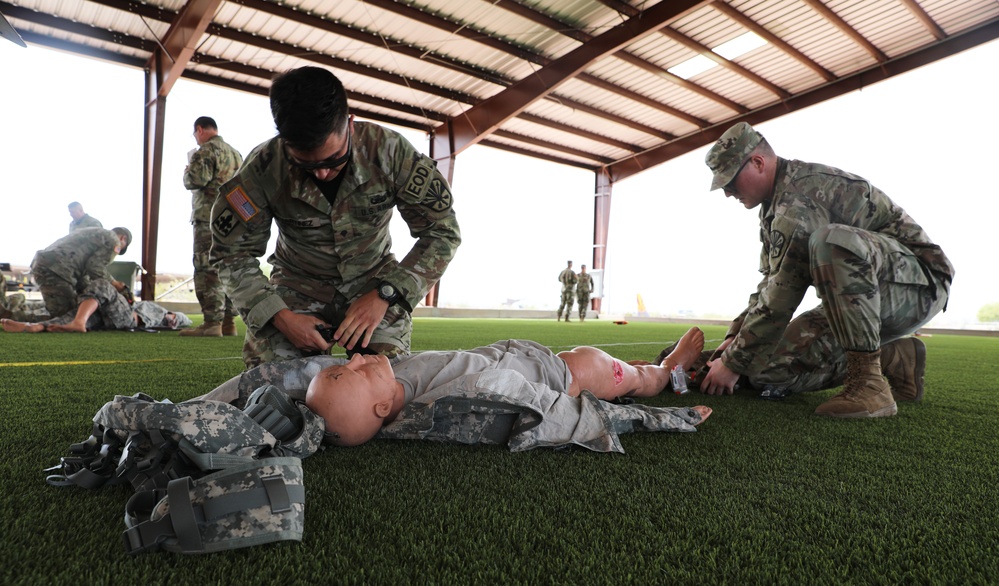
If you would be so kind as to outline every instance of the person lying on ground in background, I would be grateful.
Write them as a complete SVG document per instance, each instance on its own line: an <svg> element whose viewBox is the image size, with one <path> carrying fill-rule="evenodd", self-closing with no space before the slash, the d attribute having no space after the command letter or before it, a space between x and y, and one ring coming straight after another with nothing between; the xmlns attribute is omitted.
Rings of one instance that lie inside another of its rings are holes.
<svg viewBox="0 0 999 586"><path fill-rule="evenodd" d="M171 312L160 305L150 301L137 301L132 304L109 282L103 279L96 279L89 282L80 295L80 301L76 311L38 322L19 321L12 319L1 319L0 325L4 331L12 333L71 332L83 333L94 330L128 330L138 328L158 328L175 329L188 326L193 322L182 312Z"/></svg>

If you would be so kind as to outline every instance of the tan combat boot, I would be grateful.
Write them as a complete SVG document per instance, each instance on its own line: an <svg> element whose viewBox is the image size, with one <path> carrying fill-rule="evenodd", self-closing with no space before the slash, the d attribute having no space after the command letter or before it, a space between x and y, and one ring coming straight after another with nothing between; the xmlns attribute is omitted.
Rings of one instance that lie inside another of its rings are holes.
<svg viewBox="0 0 999 586"><path fill-rule="evenodd" d="M847 372L842 391L818 407L815 412L818 415L845 418L869 418L894 416L897 412L897 407L892 395L890 386L881 373L881 351L872 352L847 352Z"/></svg>
<svg viewBox="0 0 999 586"><path fill-rule="evenodd" d="M236 326L234 322L234 316L225 315L221 327L221 334L224 336L237 336L237 330Z"/></svg>
<svg viewBox="0 0 999 586"><path fill-rule="evenodd" d="M914 336L897 340L886 345L881 348L881 368L888 381L895 401L920 401L924 391L924 378L926 362L926 351L925 344Z"/></svg>
<svg viewBox="0 0 999 586"><path fill-rule="evenodd" d="M196 328L183 330L179 333L180 336L197 337L222 337L222 327L220 322L205 322Z"/></svg>

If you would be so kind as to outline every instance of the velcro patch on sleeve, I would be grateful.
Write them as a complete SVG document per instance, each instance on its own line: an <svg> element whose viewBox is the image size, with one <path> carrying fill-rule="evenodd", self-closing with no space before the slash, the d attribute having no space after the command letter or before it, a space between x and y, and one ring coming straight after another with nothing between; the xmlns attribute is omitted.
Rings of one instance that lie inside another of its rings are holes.
<svg viewBox="0 0 999 586"><path fill-rule="evenodd" d="M259 210L246 194L241 185L236 185L225 197L230 209L241 218L243 222L247 222L258 214Z"/></svg>
<svg viewBox="0 0 999 586"><path fill-rule="evenodd" d="M435 166L432 160L427 157L421 157L414 165L405 186L403 192L403 196L414 201L420 201L425 196L434 174Z"/></svg>

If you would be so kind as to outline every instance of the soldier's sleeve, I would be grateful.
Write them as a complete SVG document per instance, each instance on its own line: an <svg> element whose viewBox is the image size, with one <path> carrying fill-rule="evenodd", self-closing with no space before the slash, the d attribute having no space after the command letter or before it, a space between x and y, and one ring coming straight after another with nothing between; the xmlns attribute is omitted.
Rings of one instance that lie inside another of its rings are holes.
<svg viewBox="0 0 999 586"><path fill-rule="evenodd" d="M184 173L183 178L184 187L190 190L203 188L212 180L215 174L215 166L213 158L210 156L209 149L200 148L193 156Z"/></svg>
<svg viewBox="0 0 999 586"><path fill-rule="evenodd" d="M84 272L85 280L90 281L100 279L104 279L109 282L114 280L108 270L108 266L114 259L116 255L115 248L119 243L117 238L110 230L104 234L100 234L101 241L95 248L95 252L85 261Z"/></svg>
<svg viewBox="0 0 999 586"><path fill-rule="evenodd" d="M279 310L288 308L261 270L258 258L264 256L269 239L273 215L265 199L255 192L251 178L244 179L242 173L223 185L212 209L212 243L209 261L218 268L220 279L227 293L246 320L247 327L255 335Z"/></svg>
<svg viewBox="0 0 999 586"><path fill-rule="evenodd" d="M811 283L808 243L810 234L806 223L779 216L773 220L769 251L773 261L768 265L776 268L765 272L753 304L747 308L738 334L722 355L723 363L734 372L741 374L756 374L765 369L775 348L779 342Z"/></svg>
<svg viewBox="0 0 999 586"><path fill-rule="evenodd" d="M402 293L407 310L415 307L442 275L453 257L461 241L460 231L453 207L453 197L447 181L436 169L436 163L428 157L414 151L410 163L403 168L402 182L397 198L397 208L410 229L410 234L417 239L410 251L400 263L390 265L377 276L391 283Z"/></svg>
<svg viewBox="0 0 999 586"><path fill-rule="evenodd" d="M766 286L769 277L765 250L761 249L759 270L762 274L762 278L758 284L756 290L750 297L746 308L732 322L726 334L726 338L738 335L749 312L757 305L760 293Z"/></svg>

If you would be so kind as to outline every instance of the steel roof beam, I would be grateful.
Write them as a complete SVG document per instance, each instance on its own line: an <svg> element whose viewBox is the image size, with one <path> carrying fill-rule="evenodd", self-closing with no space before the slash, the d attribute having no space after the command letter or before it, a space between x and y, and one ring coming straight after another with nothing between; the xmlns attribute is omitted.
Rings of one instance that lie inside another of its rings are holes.
<svg viewBox="0 0 999 586"><path fill-rule="evenodd" d="M448 152L451 158L496 130L506 121L516 116L533 103L554 91L560 85L573 78L584 68L594 61L617 51L622 47L654 32L666 23L700 4L694 0L663 2L643 12L641 16L630 19L577 48L499 93L453 118L445 133L435 133L434 142L440 142L437 149L438 155Z"/></svg>
<svg viewBox="0 0 999 586"><path fill-rule="evenodd" d="M748 114L726 120L708 129L701 130L608 165L605 170L614 183L716 141L730 127L740 121L758 124L868 86L999 38L999 19L981 27L952 36L934 44L898 57L800 94L790 99L772 103Z"/></svg>
<svg viewBox="0 0 999 586"><path fill-rule="evenodd" d="M270 40L216 24L210 24L206 32L217 37L318 63L324 65L407 87L412 87L429 94L469 105L474 105L482 101L477 98L392 74L322 54L304 52L302 48ZM63 30L68 30L74 25L81 28L74 33L149 51L153 49L150 41L120 34L106 33L101 30L54 17L46 17L53 19L43 24ZM673 136L637 121L609 113L576 101L551 95L550 100L567 107L594 115L660 139L669 139ZM633 153L641 152L642 148L609 137L581 130L577 127L526 114L522 118L551 127L570 134L579 134ZM91 0L103 5L161 21L169 21L176 14L159 8L124 0ZM224 62L210 62L211 57L205 54L198 54L195 62L206 66L235 71L236 67ZM428 120L441 121L447 116L436 112L426 111ZM241 74L254 75L269 80L273 72L262 75L239 70ZM257 0L250 0L250 7L256 6ZM40 13L19 9L35 16ZM507 80L501 81L508 86L514 82ZM416 127L410 121L405 127ZM405 105L399 104L398 109L405 109Z"/></svg>
<svg viewBox="0 0 999 586"><path fill-rule="evenodd" d="M938 41L946 38L946 33L915 0L899 0L923 25Z"/></svg>
<svg viewBox="0 0 999 586"><path fill-rule="evenodd" d="M835 12L824 4L819 0L803 0L807 5L824 17L827 21L856 42L860 46L866 51L878 62L884 62L889 60L889 57L849 24Z"/></svg>
<svg viewBox="0 0 999 586"><path fill-rule="evenodd" d="M826 81L832 81L836 78L834 74L820 65L764 27L757 23L722 0L718 0L710 4L712 8L719 11L762 38L770 44L814 71Z"/></svg>
<svg viewBox="0 0 999 586"><path fill-rule="evenodd" d="M175 81L180 78L203 35L211 22L217 9L224 0L189 0L173 20L168 30L150 58L149 65L153 68L158 52L160 62L164 66L160 87L156 89L159 96L167 96Z"/></svg>
<svg viewBox="0 0 999 586"><path fill-rule="evenodd" d="M673 116L699 127L705 127L711 125L708 121L654 100L644 95L611 83L591 74L581 73L577 79ZM495 5L582 43L590 42L594 37L587 32L574 28L572 24L561 21L530 7L521 4L515 0L498 0ZM613 56L658 75L662 72L662 68L622 49ZM705 97L716 101L738 112L747 109L718 94L697 86Z"/></svg>
<svg viewBox="0 0 999 586"><path fill-rule="evenodd" d="M667 26L659 30L662 34L702 56L766 89L780 98L784 99L791 97L791 93L731 60L727 59L716 53L710 48L679 32L672 29Z"/></svg>

